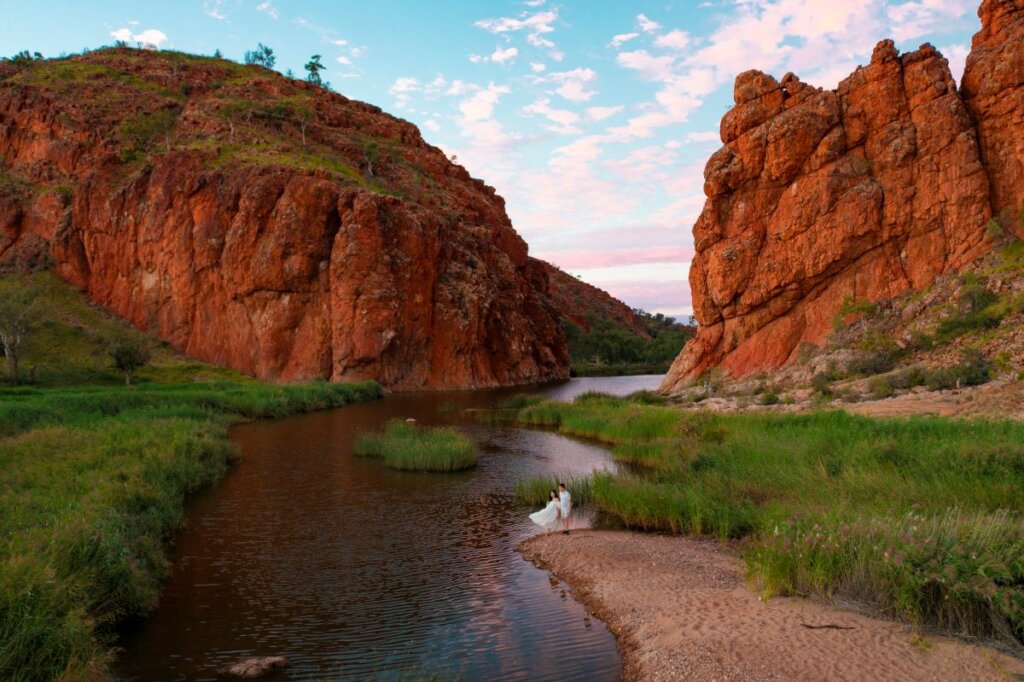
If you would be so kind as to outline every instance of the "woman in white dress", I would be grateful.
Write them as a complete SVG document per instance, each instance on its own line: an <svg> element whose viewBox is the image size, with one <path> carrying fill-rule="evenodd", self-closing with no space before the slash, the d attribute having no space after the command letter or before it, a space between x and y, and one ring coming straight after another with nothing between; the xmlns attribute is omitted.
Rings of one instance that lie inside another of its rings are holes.
<svg viewBox="0 0 1024 682"><path fill-rule="evenodd" d="M536 524L544 528L548 532L558 529L560 518L560 501L557 492L552 489L549 494L549 500L547 505L544 509L529 515L530 520Z"/></svg>

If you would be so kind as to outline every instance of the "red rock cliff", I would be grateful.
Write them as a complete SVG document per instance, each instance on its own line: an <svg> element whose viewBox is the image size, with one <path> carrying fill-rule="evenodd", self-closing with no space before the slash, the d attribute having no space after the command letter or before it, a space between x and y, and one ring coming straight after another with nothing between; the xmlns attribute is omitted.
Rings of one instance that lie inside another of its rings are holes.
<svg viewBox="0 0 1024 682"><path fill-rule="evenodd" d="M820 343L829 333L832 319L846 298L877 300L929 285L940 273L959 269L992 248L986 227L993 215L1022 204L1024 181L1024 0L986 0L979 11L983 28L975 38L961 91L957 91L945 58L929 45L900 56L890 40L877 44L869 65L860 68L831 91L812 88L788 73L781 82L755 70L738 75L734 90L735 107L721 120L721 136L725 146L713 155L705 168L706 205L693 229L696 254L689 274L699 329L697 337L686 345L663 384L663 391L679 390L713 366L735 377L773 369L793 361L800 342Z"/></svg>
<svg viewBox="0 0 1024 682"><path fill-rule="evenodd" d="M513 231L500 196L423 141L415 127L372 107L262 69L180 54L118 49L71 58L0 67L0 267L32 264L52 256L59 274L83 289L93 300L194 357L236 368L269 380L375 379L395 389L464 388L527 383L567 377L569 363L563 335L546 299L547 275L528 259L526 243Z"/></svg>

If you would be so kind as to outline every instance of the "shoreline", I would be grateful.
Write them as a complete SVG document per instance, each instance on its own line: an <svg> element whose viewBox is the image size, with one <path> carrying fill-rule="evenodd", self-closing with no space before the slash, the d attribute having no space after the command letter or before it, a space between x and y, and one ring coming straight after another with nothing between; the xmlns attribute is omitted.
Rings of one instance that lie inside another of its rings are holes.
<svg viewBox="0 0 1024 682"><path fill-rule="evenodd" d="M764 603L745 581L741 558L713 540L620 531L575 530L569 538L559 534L537 536L520 543L519 550L525 559L569 584L574 597L615 635L623 661L623 680L712 680L843 679L929 680L952 679L1003 680L1024 677L1024 661L992 648L943 635L927 633L919 637L909 625L799 597L776 597ZM701 620L700 614L714 613L712 620Z"/></svg>

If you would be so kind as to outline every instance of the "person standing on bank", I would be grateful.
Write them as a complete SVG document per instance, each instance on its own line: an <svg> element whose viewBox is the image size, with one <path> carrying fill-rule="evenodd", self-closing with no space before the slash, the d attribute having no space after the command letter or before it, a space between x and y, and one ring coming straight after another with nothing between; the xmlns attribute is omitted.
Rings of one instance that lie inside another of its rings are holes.
<svg viewBox="0 0 1024 682"><path fill-rule="evenodd" d="M569 535L569 519L571 511L571 496L564 483L559 483L558 487L559 489L560 511L561 519L563 523L564 530L564 534Z"/></svg>

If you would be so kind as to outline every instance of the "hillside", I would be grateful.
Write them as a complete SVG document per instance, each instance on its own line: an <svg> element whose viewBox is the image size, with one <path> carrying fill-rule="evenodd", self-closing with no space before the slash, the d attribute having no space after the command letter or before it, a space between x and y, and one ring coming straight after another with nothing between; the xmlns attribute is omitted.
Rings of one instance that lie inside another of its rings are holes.
<svg viewBox="0 0 1024 682"><path fill-rule="evenodd" d="M606 292L583 281L543 261L534 262L546 271L549 283L548 297L565 330L573 375L664 374L681 346L694 335L696 329L678 323L660 314L655 315L632 309Z"/></svg>
<svg viewBox="0 0 1024 682"><path fill-rule="evenodd" d="M889 39L878 43L870 60L832 90L811 87L789 73L780 80L753 70L736 76L733 106L720 123L723 147L710 158L705 169L706 206L693 229L696 254L689 274L699 335L683 350L661 388L678 393L713 368L733 378L749 377L793 364L805 344L821 345L831 332L831 321L847 300L875 302L925 290L940 278L960 272L1006 239L1024 236L1020 215L1024 202L1024 0L985 0L978 11L983 29L975 36L961 87L956 86L946 60L931 44L901 56Z"/></svg>
<svg viewBox="0 0 1024 682"><path fill-rule="evenodd" d="M11 270L52 265L59 276L83 290L90 299L189 356L269 380L376 379L393 389L464 388L535 382L567 377L569 361L562 332L545 296L546 275L528 260L526 243L514 232L498 194L424 141L416 128L371 106L259 67L179 53L115 48L54 60L24 59L0 63L0 268Z"/></svg>
<svg viewBox="0 0 1024 682"><path fill-rule="evenodd" d="M867 415L888 416L916 414L1024 418L1024 240L1005 243L957 273L943 275L927 288L875 302L847 299L831 321L829 334L819 345L802 343L794 363L774 372L731 380L715 369L680 395L684 404L725 411L758 409L792 411L832 406Z"/></svg>

